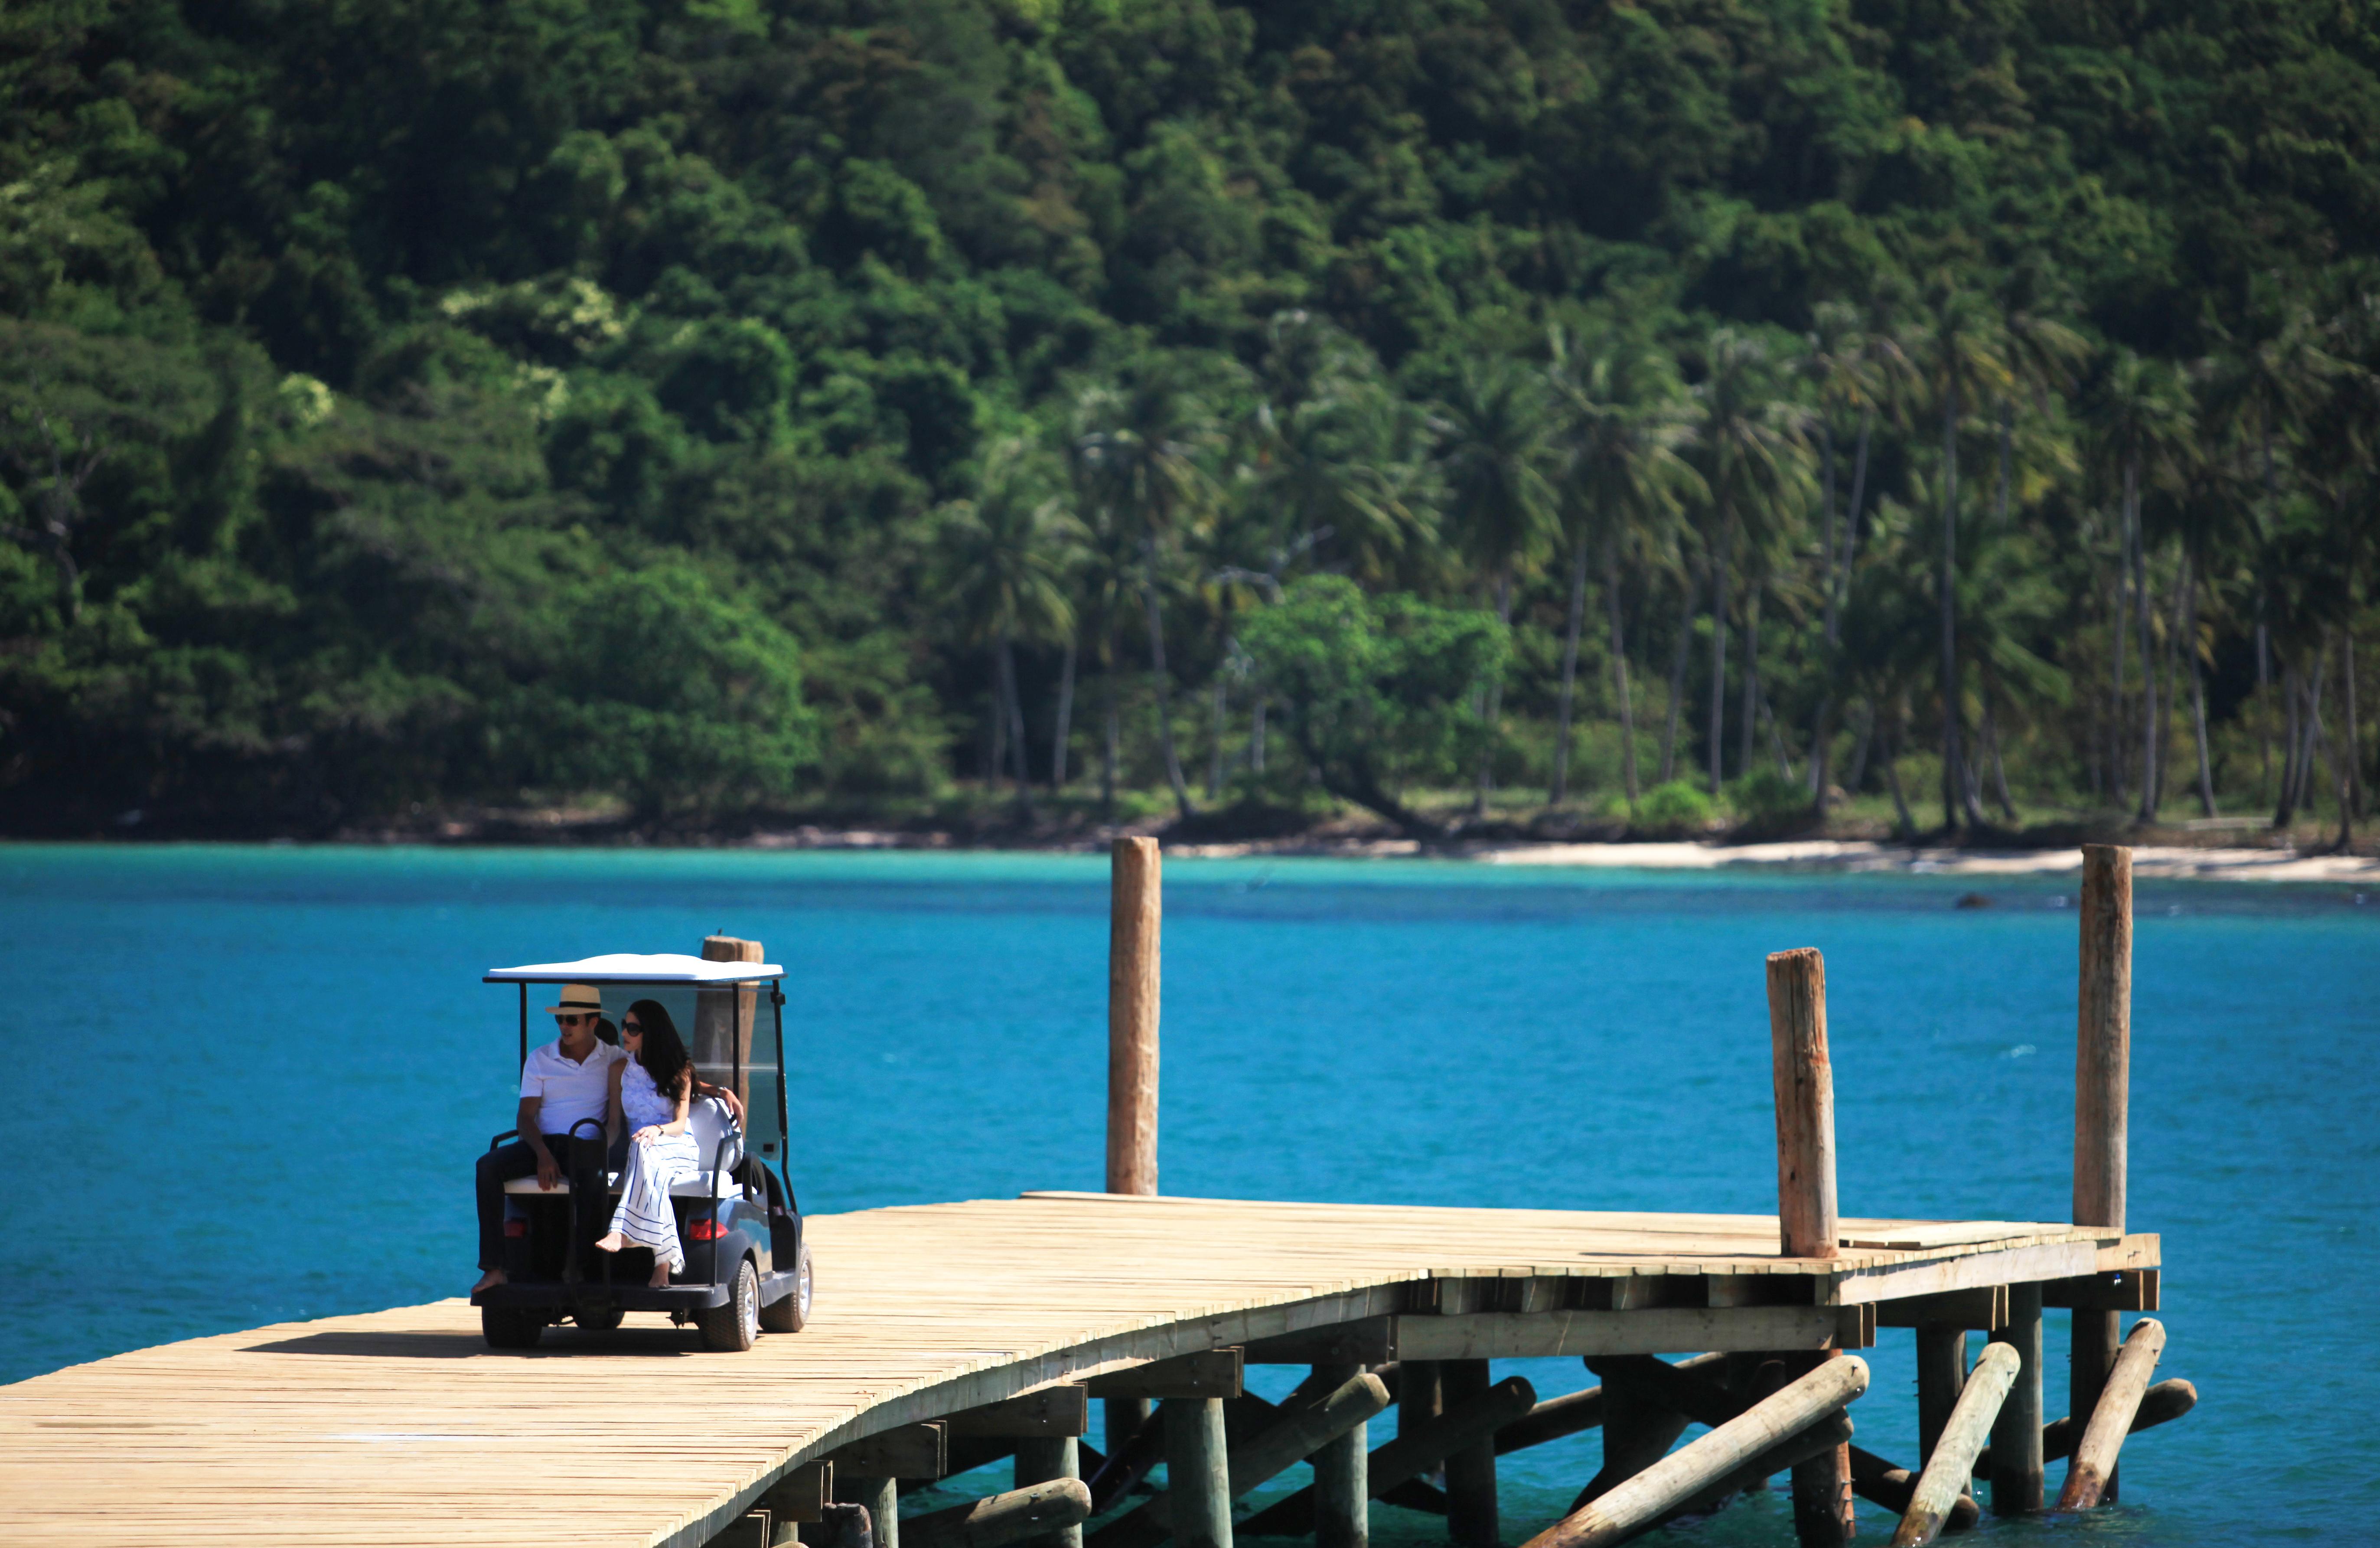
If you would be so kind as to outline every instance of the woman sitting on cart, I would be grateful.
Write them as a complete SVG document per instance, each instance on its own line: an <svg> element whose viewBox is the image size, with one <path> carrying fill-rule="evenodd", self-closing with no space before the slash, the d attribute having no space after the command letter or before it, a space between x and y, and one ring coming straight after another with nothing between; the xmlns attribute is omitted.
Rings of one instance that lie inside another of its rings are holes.
<svg viewBox="0 0 2380 1548"><path fill-rule="evenodd" d="M686 1264L671 1201L671 1185L700 1173L702 1163L688 1120L689 1103L698 1083L687 1051L664 1006L649 998L633 1004L619 1023L623 1042L630 1056L613 1067L610 1105L613 1123L625 1122L629 1140L621 1197L608 1233L594 1245L614 1254L632 1245L651 1248L656 1261L650 1285L662 1288Z"/></svg>

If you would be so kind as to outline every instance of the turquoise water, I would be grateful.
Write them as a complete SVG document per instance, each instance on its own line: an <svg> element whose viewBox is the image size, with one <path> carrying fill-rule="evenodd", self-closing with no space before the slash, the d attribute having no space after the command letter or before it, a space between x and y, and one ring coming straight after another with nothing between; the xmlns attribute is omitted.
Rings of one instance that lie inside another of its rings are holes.
<svg viewBox="0 0 2380 1548"><path fill-rule="evenodd" d="M0 969L12 990L0 1048L15 1078L8 1187L0 1190L0 1382L167 1339L455 1295L471 1279L470 1158L510 1120L515 998L476 981L484 967L618 950L688 950L713 930L758 937L787 969L796 1188L809 1212L1100 1185L1104 1067L1105 860L1058 857L15 847L0 849ZM1809 945L1827 953L1845 1213L2056 1220L2069 1209L2075 941L2069 882L1990 882L1990 909L1951 908L1976 883L1928 878L1508 872L1456 863L1168 861L1161 1178L1174 1194L1528 1206L1771 1211L1775 1196L1762 955ZM2165 1234L2166 1373L2198 1383L2198 1411L2127 1446L2122 1506L2079 1520L1991 1525L1992 1541L2369 1541L2380 1504L2380 1371L2364 1335L2380 1157L2380 909L2344 889L2142 884L2137 944L2131 1224ZM1597 1461L1591 1433L1505 1459L1505 1536L1514 1542L1558 1514ZM1886 1331L1856 1421L1872 1450L1914 1456L1909 1334ZM1720 1545L1789 1541L1781 1493L1671 1536ZM1436 1542L1439 1523L1383 1506L1375 1531L1390 1544ZM1587 1383L1576 1362L1513 1361L1547 1396ZM2062 1397L2063 1321L2051 1313L2052 1407ZM822 1264L822 1296L859 1294Z"/></svg>

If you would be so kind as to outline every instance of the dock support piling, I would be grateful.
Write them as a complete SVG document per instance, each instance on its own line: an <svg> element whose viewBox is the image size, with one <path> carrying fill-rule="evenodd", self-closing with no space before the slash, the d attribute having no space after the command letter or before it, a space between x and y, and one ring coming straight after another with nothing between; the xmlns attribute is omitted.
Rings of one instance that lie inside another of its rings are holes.
<svg viewBox="0 0 2380 1548"><path fill-rule="evenodd" d="M856 1478L837 1485L837 1493L842 1501L864 1507L870 1524L870 1548L898 1548L898 1503L897 1480L891 1478Z"/></svg>
<svg viewBox="0 0 2380 1548"><path fill-rule="evenodd" d="M2012 1347L1996 1343L1987 1346L1973 1374L1966 1380L1942 1431L1936 1437L1938 1453L1925 1464L1890 1548L1925 1548L1940 1535L1965 1492L1974 1459L2018 1371L2019 1359Z"/></svg>
<svg viewBox="0 0 2380 1548"><path fill-rule="evenodd" d="M1160 846L1152 837L1116 839L1111 849L1111 908L1109 1091L1106 1188L1109 1193L1151 1195L1158 1193L1159 1038L1160 972L1161 879Z"/></svg>
<svg viewBox="0 0 2380 1548"><path fill-rule="evenodd" d="M1780 1255L1791 1258L1834 1259L1840 1252L1830 1057L1828 1043L1823 957L1814 947L1771 954L1767 960L1779 1175ZM1839 1446L1793 1468L1792 1489L1797 1536L1803 1548L1847 1542L1856 1530L1848 1446Z"/></svg>
<svg viewBox="0 0 2380 1548"><path fill-rule="evenodd" d="M1021 1491L1038 1484L1080 1478L1080 1455L1077 1436L1018 1438L1014 1466L1014 1487ZM1023 1540L1026 1548L1082 1548L1083 1531L1079 1521ZM892 1548L889 1544L879 1543L878 1548Z"/></svg>
<svg viewBox="0 0 2380 1548"><path fill-rule="evenodd" d="M1368 1548L1368 1425L1359 1423L1316 1452L1312 1459L1317 1548ZM1325 1362L1314 1366L1311 1385L1328 1392L1363 1373L1361 1365L1352 1362Z"/></svg>
<svg viewBox="0 0 2380 1548"><path fill-rule="evenodd" d="M1921 1472L1928 1466L1967 1380L1967 1329L1961 1327L1921 1323L1915 1331L1916 1375L1918 1412L1918 1463ZM1962 1479L1961 1494L1971 1494L1971 1489Z"/></svg>
<svg viewBox="0 0 2380 1548"><path fill-rule="evenodd" d="M2042 1290L2038 1283L2010 1285L2009 1325L1994 1334L1994 1340L2012 1347L2021 1361L2015 1379L1991 1427L1992 1446L1991 1506L1996 1515L2006 1516L2039 1512L2044 1502Z"/></svg>
<svg viewBox="0 0 2380 1548"><path fill-rule="evenodd" d="M1167 1447L1168 1492L1172 1535L1179 1548L1232 1548L1232 1526L1223 1404L1220 1399L1168 1399L1162 1403Z"/></svg>
<svg viewBox="0 0 2380 1548"><path fill-rule="evenodd" d="M2080 917L2080 970L2072 1219L2075 1224L2124 1229L2127 1204L2129 1067L2132 927L2131 850L2119 846L2084 845ZM2119 1313L2077 1308L2071 1314L2069 1414L2080 1418L2094 1413L2118 1352ZM2113 1503L2118 1492L2113 1471L2106 1479L2101 1497Z"/></svg>
<svg viewBox="0 0 2380 1548"><path fill-rule="evenodd" d="M1500 1542L1495 1437L1489 1434L1447 1456L1445 1462L1449 1536L1455 1548L1498 1548ZM1493 1384L1488 1359L1465 1359L1439 1362L1440 1402L1443 1408L1454 1408L1486 1394Z"/></svg>
<svg viewBox="0 0 2380 1548"><path fill-rule="evenodd" d="M2143 1318L2131 1330L2108 1377L2098 1408L2090 1415L2083 1435L2076 1446L2058 1507L2060 1511L2088 1509L2105 1502L2107 1483L2114 1476L2118 1452L2133 1424L2165 1343L2165 1329L2155 1319Z"/></svg>

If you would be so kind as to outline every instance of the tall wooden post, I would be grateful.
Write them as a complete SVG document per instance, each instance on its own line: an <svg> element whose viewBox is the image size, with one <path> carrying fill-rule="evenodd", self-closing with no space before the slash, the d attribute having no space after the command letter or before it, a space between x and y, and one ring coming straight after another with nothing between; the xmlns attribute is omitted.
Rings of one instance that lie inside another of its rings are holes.
<svg viewBox="0 0 2380 1548"><path fill-rule="evenodd" d="M1014 1488L1022 1490L1035 1484L1080 1478L1079 1442L1075 1436L1023 1438L1017 1441L1014 1467ZM1020 1540L1024 1548L1083 1548L1082 1524L1077 1523Z"/></svg>
<svg viewBox="0 0 2380 1548"><path fill-rule="evenodd" d="M2132 929L2131 851L2118 846L2086 845L2082 848L2072 1222L2123 1230L2126 1219L2130 1033ZM2119 1347L2119 1317L2116 1312L2076 1309L2071 1314L2069 1413L2078 1424L2095 1408ZM2110 1471L2102 1498L2113 1502L2117 1492L2116 1476Z"/></svg>
<svg viewBox="0 0 2380 1548"><path fill-rule="evenodd" d="M1367 1425L1360 1423L1317 1451L1311 1460L1314 1477L1314 1528L1317 1548L1368 1548L1368 1467ZM1315 1366L1313 1387L1319 1392L1330 1392L1362 1372L1362 1366L1352 1362L1332 1362Z"/></svg>
<svg viewBox="0 0 2380 1548"><path fill-rule="evenodd" d="M1492 1433L1447 1455L1443 1462L1448 1509L1448 1535L1453 1548L1500 1548L1499 1512L1495 1439ZM1489 1361L1483 1359L1442 1361L1439 1365L1441 1410L1451 1410L1487 1394L1492 1382Z"/></svg>
<svg viewBox="0 0 2380 1548"><path fill-rule="evenodd" d="M898 1481L892 1478L856 1478L846 1483L837 1481L836 1491L839 1499L864 1506L869 1518L871 1548L898 1548Z"/></svg>
<svg viewBox="0 0 2380 1548"><path fill-rule="evenodd" d="M1160 849L1155 838L1130 837L1115 840L1111 847L1109 1091L1105 1191L1150 1196L1158 1192L1157 1161L1161 899ZM1111 1456L1153 1415L1152 1403L1142 1396L1104 1399L1105 1440Z"/></svg>
<svg viewBox="0 0 2380 1548"><path fill-rule="evenodd" d="M750 1048L758 995L754 989L698 991L689 1052L696 1066L705 1078L723 1085L732 1083L739 1102L749 1111ZM704 938L700 955L708 961L759 963L765 959L761 942L721 935Z"/></svg>
<svg viewBox="0 0 2380 1548"><path fill-rule="evenodd" d="M1160 847L1152 837L1118 838L1112 846L1109 1090L1106 1188L1109 1193L1151 1195L1158 1193L1157 1162L1161 884Z"/></svg>
<svg viewBox="0 0 2380 1548"><path fill-rule="evenodd" d="M2042 1286L2038 1282L2012 1284L2010 1287L2010 1325L1994 1333L1993 1341L2010 1345L2020 1357L2020 1370L1992 1425L1991 1505L1997 1515L2037 1513L2044 1504Z"/></svg>
<svg viewBox="0 0 2380 1548"><path fill-rule="evenodd" d="M1176 1548L1232 1548L1233 1538L1223 1406L1221 1399L1167 1399L1163 1403L1172 1530Z"/></svg>
<svg viewBox="0 0 2380 1548"><path fill-rule="evenodd" d="M1830 1260L1839 1255L1834 1110L1827 1028L1823 957L1814 947L1771 954L1767 959L1778 1160L1781 1256ZM1849 1542L1855 1530L1849 1446L1842 1444L1792 1469L1792 1494L1797 1540L1806 1548Z"/></svg>

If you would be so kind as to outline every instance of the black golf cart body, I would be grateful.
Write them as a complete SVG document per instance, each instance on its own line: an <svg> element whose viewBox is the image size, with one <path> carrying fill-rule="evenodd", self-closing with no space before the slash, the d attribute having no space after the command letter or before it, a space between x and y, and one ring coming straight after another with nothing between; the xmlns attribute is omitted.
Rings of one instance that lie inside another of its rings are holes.
<svg viewBox="0 0 2380 1548"><path fill-rule="evenodd" d="M616 1024L633 1000L656 998L686 1030L697 1072L705 1081L746 1093L743 1126L719 1098L696 1095L688 1108L703 1169L670 1189L686 1264L663 1288L648 1286L653 1254L634 1247L614 1255L586 1249L571 1228L574 1203L567 1177L547 1191L533 1175L505 1184L504 1283L473 1294L488 1343L497 1348L534 1347L545 1327L567 1320L588 1330L615 1329L627 1312L662 1312L674 1323L694 1323L713 1349L748 1349L759 1331L799 1332L808 1314L814 1282L800 1214L784 1166L787 1132L781 969L771 964L713 961L690 956L615 954L578 961L490 969L482 981L517 986L520 1065L528 1060L532 987L583 983L600 991L605 1017ZM608 1222L622 1186L617 1150L606 1166L601 1217ZM755 1048L755 1010L764 998L771 1016L769 1043ZM578 1131L600 1147L605 1140L601 1120L582 1120ZM491 1151L517 1137L508 1130L491 1140Z"/></svg>

